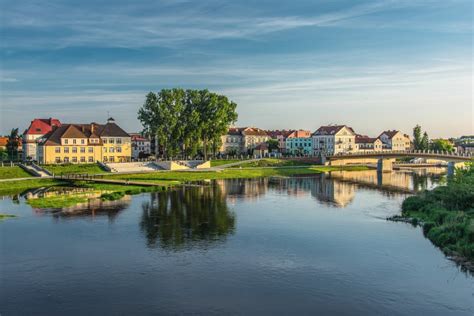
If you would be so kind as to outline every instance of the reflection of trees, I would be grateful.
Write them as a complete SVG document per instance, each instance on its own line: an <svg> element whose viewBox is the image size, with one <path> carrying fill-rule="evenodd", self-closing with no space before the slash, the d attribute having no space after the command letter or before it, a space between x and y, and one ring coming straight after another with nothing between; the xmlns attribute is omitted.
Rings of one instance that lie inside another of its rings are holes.
<svg viewBox="0 0 474 316"><path fill-rule="evenodd" d="M182 188L167 192L151 193L151 202L145 202L142 206L143 212L140 224L141 229L146 236L148 245L151 247L155 246L158 240L160 246L165 248L178 249L196 242L206 242L210 243L224 239L229 234L233 234L235 227L235 215L228 209L225 198L219 186L203 186L205 187Z"/></svg>

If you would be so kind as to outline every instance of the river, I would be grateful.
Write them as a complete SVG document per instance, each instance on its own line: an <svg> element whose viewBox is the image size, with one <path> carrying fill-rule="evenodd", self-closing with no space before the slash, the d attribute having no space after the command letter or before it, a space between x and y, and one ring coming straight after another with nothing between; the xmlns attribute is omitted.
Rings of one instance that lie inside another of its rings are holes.
<svg viewBox="0 0 474 316"><path fill-rule="evenodd" d="M404 198L420 189L431 188L443 181L438 169L416 171L399 171L378 176L375 171L339 172L301 177L219 180L197 187L179 188L168 192L146 193L111 202L94 202L61 210L34 209L25 203L25 198L34 196L35 192L12 199L5 197L0 202L0 212L18 216L0 222L0 315L10 315L227 314L448 315L474 315L474 277L463 271L425 238L420 228L408 224L385 221L388 216L398 214Z"/></svg>

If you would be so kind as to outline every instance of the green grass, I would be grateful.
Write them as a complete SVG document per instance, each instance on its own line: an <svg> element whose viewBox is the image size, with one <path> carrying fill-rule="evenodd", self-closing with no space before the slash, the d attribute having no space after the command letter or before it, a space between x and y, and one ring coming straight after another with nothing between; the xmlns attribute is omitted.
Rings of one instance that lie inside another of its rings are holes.
<svg viewBox="0 0 474 316"><path fill-rule="evenodd" d="M336 167L326 166L307 166L309 167L293 168L277 168L233 169L226 169L218 171L205 171L201 172L197 171L184 171L162 172L120 175L110 175L105 178L118 179L127 179L131 181L155 182L170 181L174 181L178 183L211 179L247 178L265 177L272 176L282 176L303 175L320 173L329 171L344 170L367 170L367 167L355 166Z"/></svg>
<svg viewBox="0 0 474 316"><path fill-rule="evenodd" d="M49 186L61 185L65 185L67 183L58 180L50 179L33 179L29 180L14 181L16 180L0 182L0 196L5 195L15 195L21 193L27 189L31 189Z"/></svg>
<svg viewBox="0 0 474 316"><path fill-rule="evenodd" d="M51 172L57 175L66 174L96 174L105 173L106 171L101 168L98 164L52 164L50 165L43 165L42 167Z"/></svg>
<svg viewBox="0 0 474 316"><path fill-rule="evenodd" d="M25 171L21 168L17 166L9 167L11 166L3 166L5 167L0 167L0 179L7 179L22 178L33 177L32 175Z"/></svg>
<svg viewBox="0 0 474 316"><path fill-rule="evenodd" d="M243 160L237 159L223 159L221 160L211 160L211 167L221 166L222 165L234 163L242 161Z"/></svg>
<svg viewBox="0 0 474 316"><path fill-rule="evenodd" d="M460 256L466 258L472 263L474 263L474 169L471 165L467 171L458 171L458 174L453 179L449 180L446 186L438 187L430 191L425 191L414 196L408 198L403 202L402 209L402 217L412 219L413 224L421 223L425 234L434 244L442 249L446 254Z"/></svg>
<svg viewBox="0 0 474 316"><path fill-rule="evenodd" d="M69 207L74 206L78 204L87 202L88 198L84 196L72 195L67 195L65 196L48 197L42 198L28 199L27 202L29 205L35 208L58 208Z"/></svg>
<svg viewBox="0 0 474 316"><path fill-rule="evenodd" d="M307 166L314 165L314 163L305 162L303 161L282 159L268 158L269 159L264 159L256 161L244 163L236 166L232 166L232 168L248 168L269 167L278 167L301 166Z"/></svg>

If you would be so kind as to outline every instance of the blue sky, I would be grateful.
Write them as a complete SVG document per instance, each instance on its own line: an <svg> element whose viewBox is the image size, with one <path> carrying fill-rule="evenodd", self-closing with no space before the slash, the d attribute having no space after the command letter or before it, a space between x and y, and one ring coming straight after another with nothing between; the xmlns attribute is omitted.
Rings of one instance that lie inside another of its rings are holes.
<svg viewBox="0 0 474 316"><path fill-rule="evenodd" d="M239 126L251 125L266 128L301 128L313 130L322 124L337 123L352 125L359 133L375 135L384 129L399 129L410 134L413 126L419 122L433 137L447 137L473 133L473 6L470 0L344 1L333 0L283 1L279 0L239 1L208 0L194 1L181 0L145 1L20 1L0 0L0 73L1 133L6 133L14 127L26 128L30 120L36 117L56 117L65 122L105 121L109 112L128 132L141 130L136 114L147 92L173 87L206 88L227 95L238 104Z"/></svg>

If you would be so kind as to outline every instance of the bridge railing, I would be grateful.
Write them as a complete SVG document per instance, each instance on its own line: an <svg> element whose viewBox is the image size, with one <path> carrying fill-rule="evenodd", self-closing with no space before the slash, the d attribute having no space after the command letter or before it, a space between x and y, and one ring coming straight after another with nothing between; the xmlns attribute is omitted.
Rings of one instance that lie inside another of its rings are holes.
<svg viewBox="0 0 474 316"><path fill-rule="evenodd" d="M334 157L357 156L367 156L382 155L380 156L387 155L419 155L428 156L447 157L451 157L468 158L473 157L472 153L468 152L463 153L455 152L444 151L426 150L411 150L407 151L403 150L383 150L379 151L347 152L338 153L333 155L327 155L328 158Z"/></svg>

